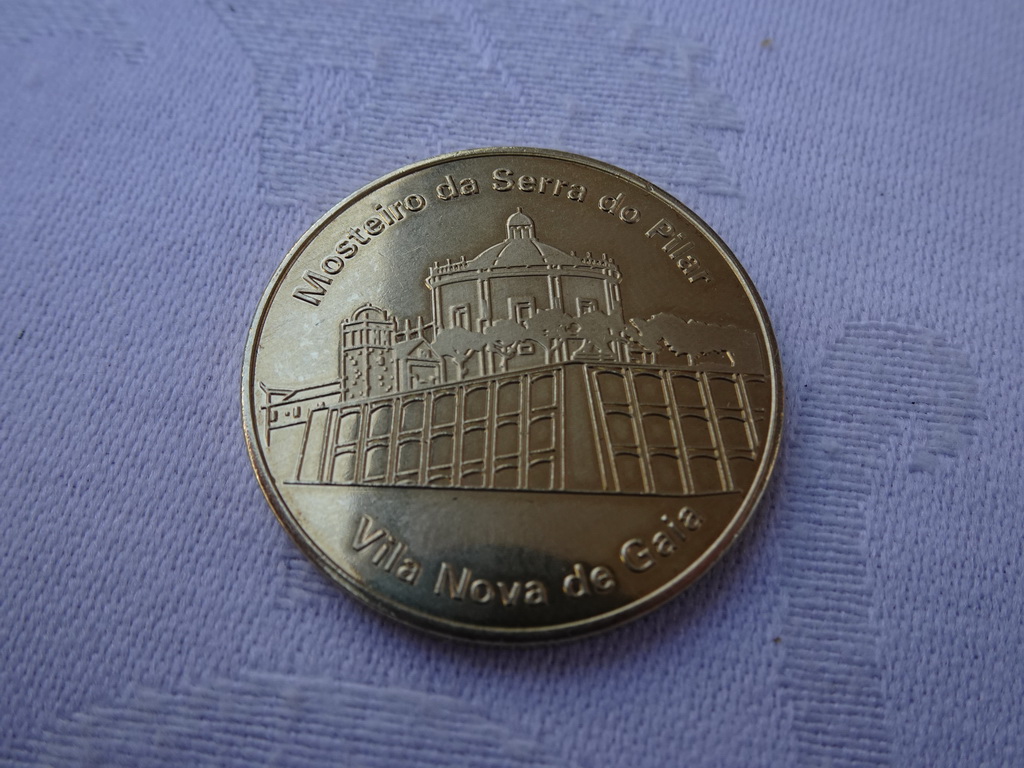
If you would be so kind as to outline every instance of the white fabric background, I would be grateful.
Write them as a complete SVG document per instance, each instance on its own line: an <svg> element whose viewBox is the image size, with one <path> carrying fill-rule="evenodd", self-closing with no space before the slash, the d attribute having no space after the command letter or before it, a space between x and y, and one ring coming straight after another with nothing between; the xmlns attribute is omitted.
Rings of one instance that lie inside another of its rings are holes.
<svg viewBox="0 0 1024 768"><path fill-rule="evenodd" d="M0 414L0 763L14 765L180 765L977 766L1024 765L1022 588L1022 216L1024 208L1024 11L1016 1L822 4L808 0L463 3L440 0L370 4L256 0L17 2L0 2L0 360L5 388ZM599 638L553 647L514 650L472 647L429 638L382 620L328 586L288 541L261 497L243 450L237 392L244 336L259 296L288 247L330 204L395 167L449 150L495 144L540 145L585 153L639 173L687 202L729 242L760 288L778 333L787 383L787 427L780 465L758 517L724 561L685 595L651 616Z"/></svg>

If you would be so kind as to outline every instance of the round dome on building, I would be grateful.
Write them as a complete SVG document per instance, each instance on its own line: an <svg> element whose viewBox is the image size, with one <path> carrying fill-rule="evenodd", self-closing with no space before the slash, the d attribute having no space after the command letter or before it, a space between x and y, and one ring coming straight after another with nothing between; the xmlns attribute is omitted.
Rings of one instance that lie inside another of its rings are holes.
<svg viewBox="0 0 1024 768"><path fill-rule="evenodd" d="M579 259L557 248L536 239L534 221L519 208L506 221L507 237L504 241L488 248L466 264L476 269L485 269L497 267L515 267L580 264Z"/></svg>

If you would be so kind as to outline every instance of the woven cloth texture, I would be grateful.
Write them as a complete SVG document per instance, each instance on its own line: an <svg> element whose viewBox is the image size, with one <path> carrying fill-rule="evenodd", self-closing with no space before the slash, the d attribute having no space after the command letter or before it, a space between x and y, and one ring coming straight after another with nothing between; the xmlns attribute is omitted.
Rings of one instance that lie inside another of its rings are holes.
<svg viewBox="0 0 1024 768"><path fill-rule="evenodd" d="M457 766L707 767L1024 766L1023 452L1024 312L1024 6L1015 0L824 3L808 0L519 1L514 3L394 0L377 4L312 0L5 0L0 3L0 354L4 396L0 405L0 765ZM446 151L489 145L543 146L583 153L635 171L685 201L729 242L761 291L778 335L788 392L782 459L757 517L723 561L684 595L643 620L586 641L525 649L476 647L430 638L382 619L330 587L286 537L262 499L244 451L237 392L245 334L260 295L287 249L327 207L387 171Z"/></svg>

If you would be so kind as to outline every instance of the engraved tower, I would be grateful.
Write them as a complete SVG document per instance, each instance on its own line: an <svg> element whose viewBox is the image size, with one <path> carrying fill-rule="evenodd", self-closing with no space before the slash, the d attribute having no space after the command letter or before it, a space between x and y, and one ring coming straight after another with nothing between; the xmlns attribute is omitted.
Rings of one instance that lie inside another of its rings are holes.
<svg viewBox="0 0 1024 768"><path fill-rule="evenodd" d="M394 391L396 374L393 353L397 323L394 317L386 311L367 303L355 312L351 317L342 321L340 328L340 377L343 396L348 399L388 394Z"/></svg>

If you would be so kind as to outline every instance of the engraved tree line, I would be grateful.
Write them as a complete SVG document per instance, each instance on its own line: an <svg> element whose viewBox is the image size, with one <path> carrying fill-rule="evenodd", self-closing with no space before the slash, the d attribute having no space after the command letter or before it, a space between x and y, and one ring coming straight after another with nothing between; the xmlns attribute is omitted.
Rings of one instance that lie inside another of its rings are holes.
<svg viewBox="0 0 1024 768"><path fill-rule="evenodd" d="M636 317L625 324L597 309L575 318L556 309L543 310L520 322L505 318L479 332L457 327L440 330L430 346L439 357L451 360L458 372L458 381L468 377L467 364L484 350L494 353L499 361L499 371L505 371L509 361L534 344L542 351L544 365L573 360L606 360L618 357L618 348L627 349L630 358L637 362L652 363L667 352L679 362L689 366L713 363L739 368L756 367L760 353L753 335L743 329L688 320L666 313L659 313L645 319Z"/></svg>

